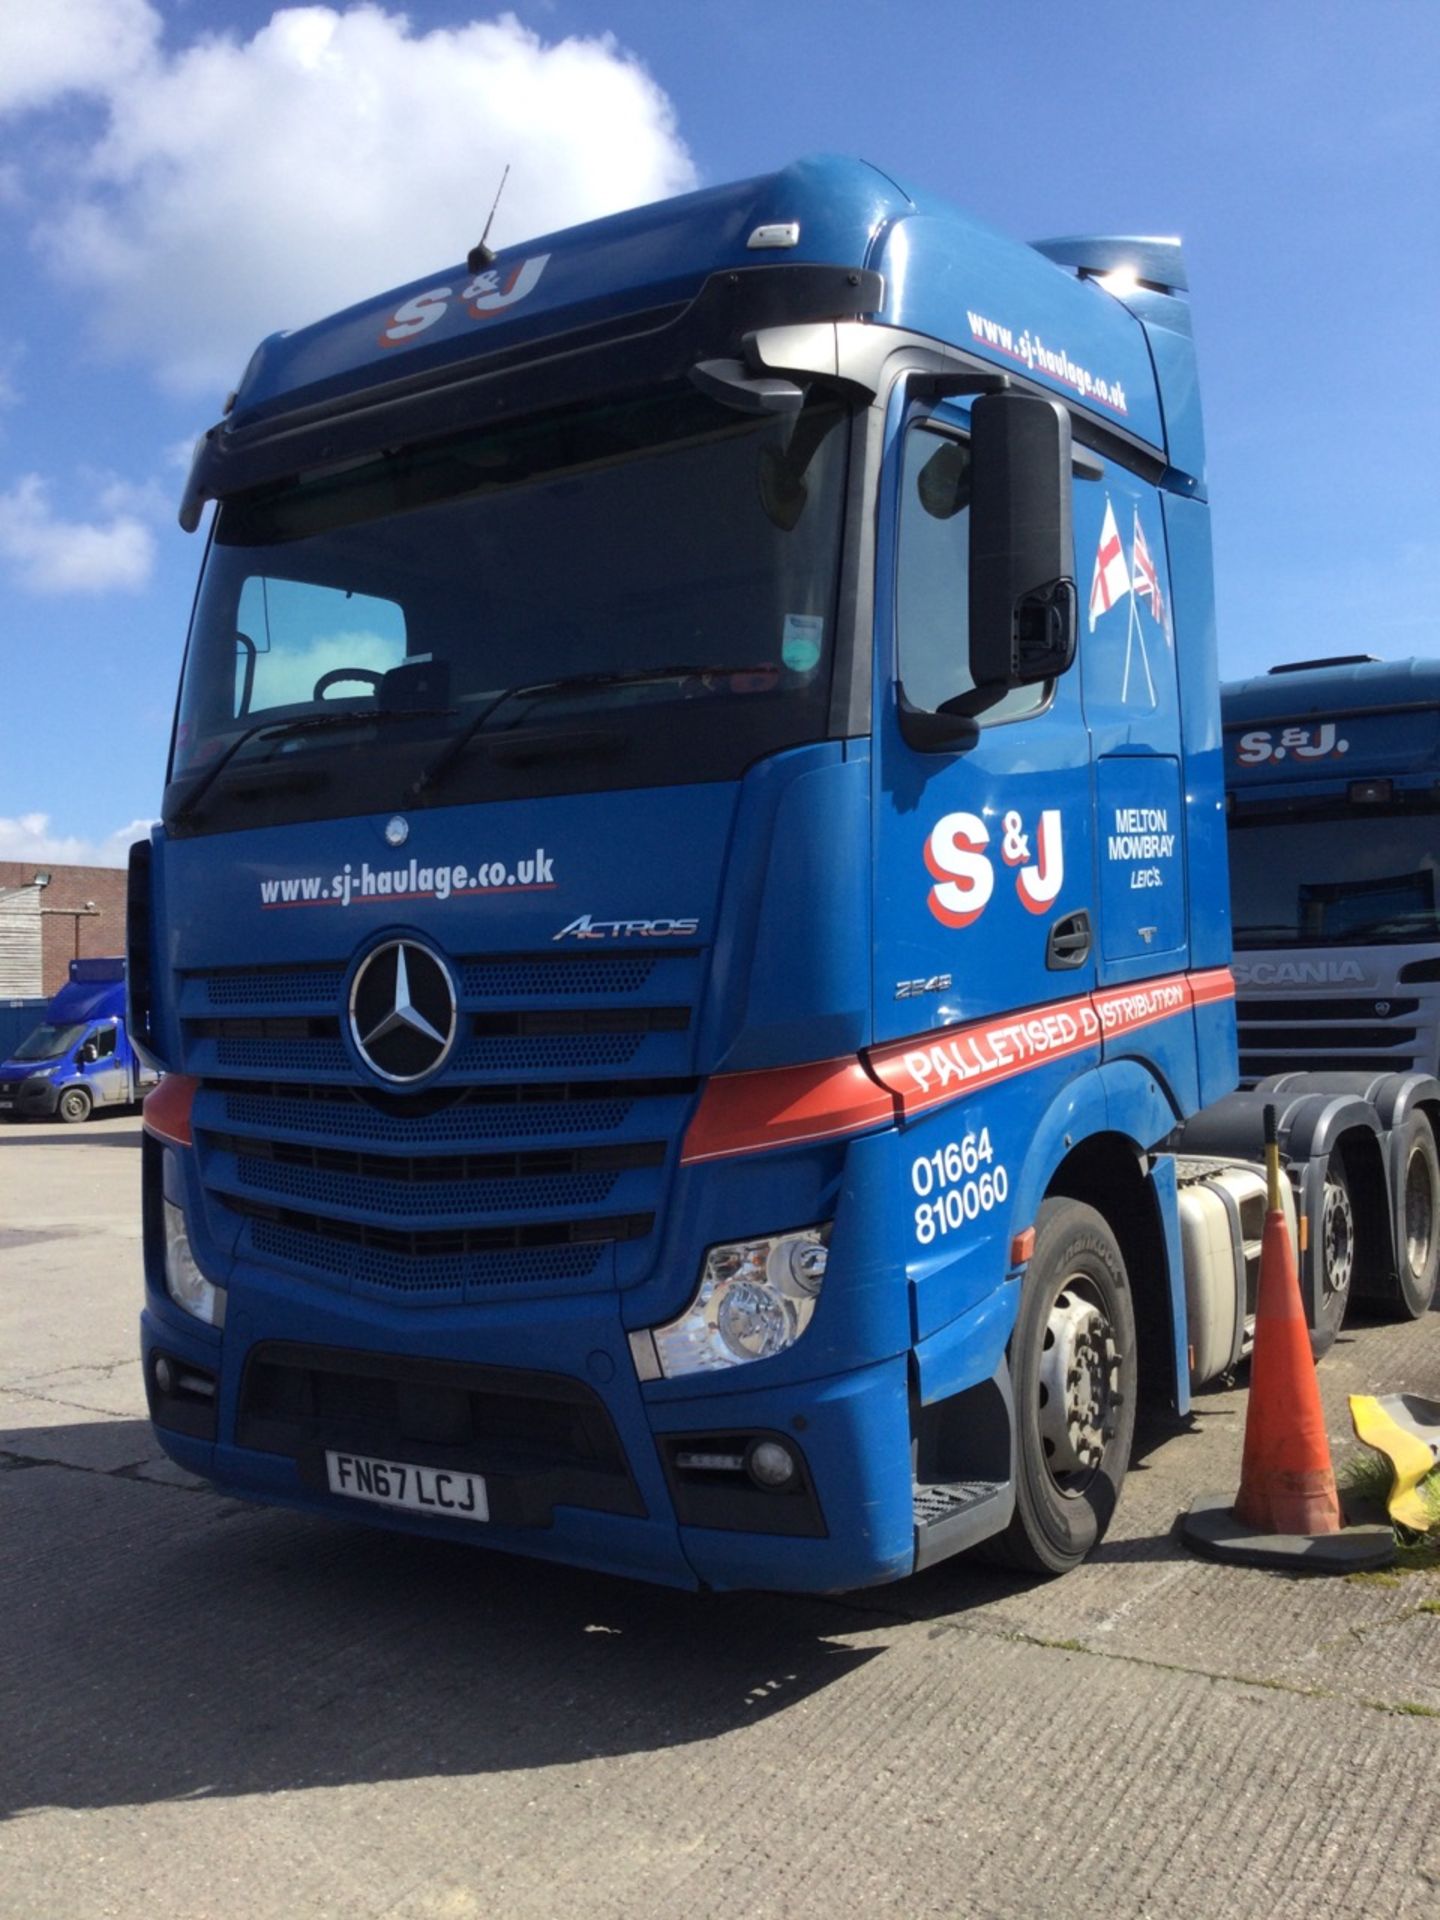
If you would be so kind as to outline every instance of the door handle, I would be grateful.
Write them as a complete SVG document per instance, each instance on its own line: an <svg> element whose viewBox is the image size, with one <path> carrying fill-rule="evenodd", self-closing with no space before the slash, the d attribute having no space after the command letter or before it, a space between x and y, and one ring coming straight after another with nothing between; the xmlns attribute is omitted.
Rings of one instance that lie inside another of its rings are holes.
<svg viewBox="0 0 1440 1920"><path fill-rule="evenodd" d="M1073 970L1081 967L1089 960L1093 938L1092 925L1088 911L1083 909L1062 917L1052 924L1047 937L1046 964L1048 970Z"/></svg>

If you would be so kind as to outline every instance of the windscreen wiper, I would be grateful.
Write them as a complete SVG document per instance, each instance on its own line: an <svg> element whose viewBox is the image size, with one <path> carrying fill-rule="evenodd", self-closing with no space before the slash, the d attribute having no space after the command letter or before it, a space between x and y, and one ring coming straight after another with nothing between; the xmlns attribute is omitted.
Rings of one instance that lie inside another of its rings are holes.
<svg viewBox="0 0 1440 1920"><path fill-rule="evenodd" d="M406 796L413 801L437 785L495 713L522 695L538 699L574 691L630 685L714 674L756 673L769 670L766 663L749 662L742 664L681 664L629 670L603 671L565 676L546 681L513 685L494 696L411 783Z"/></svg>
<svg viewBox="0 0 1440 1920"><path fill-rule="evenodd" d="M301 716L282 721L259 722L242 731L216 760L199 777L172 818L180 824L194 818L202 798L244 745L255 738L267 736L281 738L300 733L339 727L451 714L456 710L446 707L413 707L402 709L382 708Z"/></svg>

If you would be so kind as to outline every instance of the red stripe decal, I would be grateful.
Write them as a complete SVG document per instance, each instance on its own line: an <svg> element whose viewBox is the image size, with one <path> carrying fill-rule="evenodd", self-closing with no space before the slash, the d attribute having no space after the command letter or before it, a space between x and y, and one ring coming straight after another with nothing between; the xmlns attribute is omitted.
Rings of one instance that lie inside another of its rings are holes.
<svg viewBox="0 0 1440 1920"><path fill-rule="evenodd" d="M826 1061L711 1077L686 1135L681 1156L682 1165L772 1147L815 1142L895 1122L897 1105L889 1092L874 1080L858 1058L850 1056Z"/></svg>
<svg viewBox="0 0 1440 1920"><path fill-rule="evenodd" d="M145 1130L157 1138L180 1147L190 1147L193 1143L191 1116L194 1098L201 1084L197 1078L167 1073L145 1099L142 1108L142 1120Z"/></svg>
<svg viewBox="0 0 1440 1920"><path fill-rule="evenodd" d="M1196 1004L1234 996L1233 978L1228 968L1193 974L1177 974L1050 1003L1030 1011L941 1030L872 1050L867 1057L873 1073L894 1092L906 1117L966 1093L1014 1076L1052 1059L1062 1058L1188 1010Z"/></svg>
<svg viewBox="0 0 1440 1920"><path fill-rule="evenodd" d="M1102 1022L1090 995L1050 1003L1036 1010L937 1031L869 1051L870 1069L897 1097L903 1115L909 1116L960 1095L1014 1076L1038 1064L1086 1050L1100 1043Z"/></svg>
<svg viewBox="0 0 1440 1920"><path fill-rule="evenodd" d="M851 1057L710 1078L686 1137L681 1155L682 1165L775 1147L829 1140L906 1118L1053 1060L1076 1054L1204 1004L1233 998L1235 988L1228 967L1192 974L1182 973L1051 1002L1030 1010L930 1032L869 1050L861 1060Z"/></svg>
<svg viewBox="0 0 1440 1920"><path fill-rule="evenodd" d="M1197 1005L1233 999L1236 991L1234 977L1229 967L1225 967L1190 975L1190 982L1194 1000Z"/></svg>

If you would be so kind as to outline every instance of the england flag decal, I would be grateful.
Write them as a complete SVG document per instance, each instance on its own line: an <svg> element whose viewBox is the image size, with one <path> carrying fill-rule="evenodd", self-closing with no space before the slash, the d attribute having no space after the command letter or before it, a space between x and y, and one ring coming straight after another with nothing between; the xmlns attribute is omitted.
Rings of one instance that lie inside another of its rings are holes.
<svg viewBox="0 0 1440 1920"><path fill-rule="evenodd" d="M1107 495L1103 524L1096 554L1089 599L1089 630L1093 632L1099 618L1110 610L1132 590L1132 583L1112 505Z"/></svg>

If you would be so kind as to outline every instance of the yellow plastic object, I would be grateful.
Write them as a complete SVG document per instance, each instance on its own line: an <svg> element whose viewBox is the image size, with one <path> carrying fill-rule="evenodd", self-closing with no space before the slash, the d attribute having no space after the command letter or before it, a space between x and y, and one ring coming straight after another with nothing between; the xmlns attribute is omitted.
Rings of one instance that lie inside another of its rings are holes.
<svg viewBox="0 0 1440 1920"><path fill-rule="evenodd" d="M1417 1489L1440 1461L1440 1403L1423 1400L1414 1395L1398 1394L1381 1396L1352 1395L1348 1398L1356 1438L1390 1459L1394 1475L1386 1505L1392 1520L1414 1531L1425 1533L1436 1524L1433 1512Z"/></svg>

